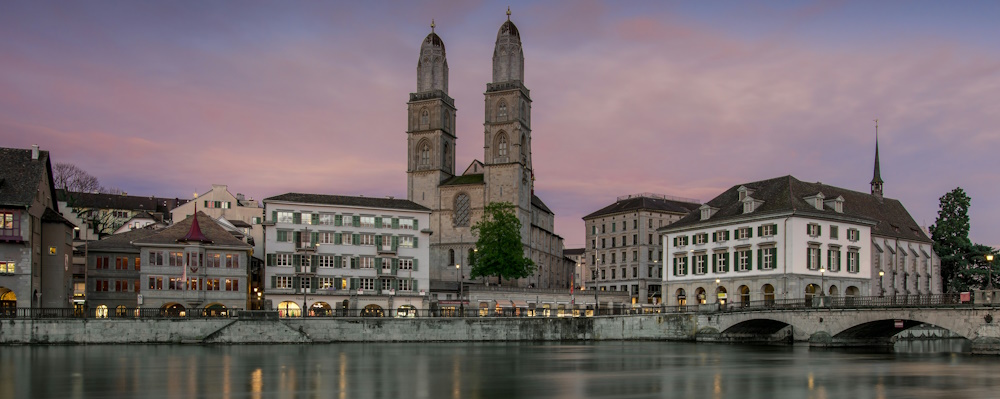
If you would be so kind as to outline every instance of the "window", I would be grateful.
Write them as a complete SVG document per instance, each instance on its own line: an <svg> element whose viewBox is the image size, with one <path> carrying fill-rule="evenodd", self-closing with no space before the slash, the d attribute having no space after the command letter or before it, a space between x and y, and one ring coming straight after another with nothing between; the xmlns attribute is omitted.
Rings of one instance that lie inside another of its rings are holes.
<svg viewBox="0 0 1000 399"><path fill-rule="evenodd" d="M775 268L776 256L776 248L773 247L769 248L763 248L759 250L761 258L760 265L761 270L771 270Z"/></svg>
<svg viewBox="0 0 1000 399"><path fill-rule="evenodd" d="M400 236L398 239L398 245L399 247L410 248L414 247L414 237L410 236Z"/></svg>
<svg viewBox="0 0 1000 399"><path fill-rule="evenodd" d="M359 288L363 290L374 290L375 288L375 279L369 278L363 278L359 280L360 284Z"/></svg>
<svg viewBox="0 0 1000 399"><path fill-rule="evenodd" d="M429 113L426 109L422 109L421 111L420 120L420 124L422 128L427 128L429 125Z"/></svg>
<svg viewBox="0 0 1000 399"><path fill-rule="evenodd" d="M391 264L392 259L388 258L382 258L381 261L381 267L383 271L387 271L391 270Z"/></svg>
<svg viewBox="0 0 1000 399"><path fill-rule="evenodd" d="M353 237L351 233L343 233L342 236L342 244L345 245L352 245L352 237Z"/></svg>
<svg viewBox="0 0 1000 399"><path fill-rule="evenodd" d="M429 166L430 162L430 146L426 141L421 144L419 148L419 165L424 166Z"/></svg>
<svg viewBox="0 0 1000 399"><path fill-rule="evenodd" d="M839 233L838 229L839 230L838 226L831 225L830 228L830 238L833 239L838 239Z"/></svg>
<svg viewBox="0 0 1000 399"><path fill-rule="evenodd" d="M323 289L336 289L335 282L335 278L331 277L320 277L317 279L318 287L316 288Z"/></svg>
<svg viewBox="0 0 1000 399"><path fill-rule="evenodd" d="M317 267L325 267L330 268L335 267L335 256L329 255L319 255L318 258L318 262Z"/></svg>
<svg viewBox="0 0 1000 399"><path fill-rule="evenodd" d="M275 266L292 266L293 262L293 254L283 253L285 254L275 254Z"/></svg>
<svg viewBox="0 0 1000 399"><path fill-rule="evenodd" d="M185 290L185 280L179 277L168 277L168 290Z"/></svg>
<svg viewBox="0 0 1000 399"><path fill-rule="evenodd" d="M633 234L633 241L632 239L633 245L638 245L638 236L637 234Z"/></svg>
<svg viewBox="0 0 1000 399"><path fill-rule="evenodd" d="M693 236L696 245L700 245L705 244L708 240L708 234L706 233L701 233Z"/></svg>
<svg viewBox="0 0 1000 399"><path fill-rule="evenodd" d="M611 279L615 279L616 277L616 269L612 268L611 269Z"/></svg>
<svg viewBox="0 0 1000 399"><path fill-rule="evenodd" d="M312 223L312 214L310 213L302 213L300 217L301 224L311 225Z"/></svg>
<svg viewBox="0 0 1000 399"><path fill-rule="evenodd" d="M648 239L648 243L649 245L653 245L654 244L653 239L653 234L649 234Z"/></svg>
<svg viewBox="0 0 1000 399"><path fill-rule="evenodd" d="M678 237L674 237L674 246L684 246L688 245L689 236L676 236Z"/></svg>
<svg viewBox="0 0 1000 399"><path fill-rule="evenodd" d="M760 236L765 237L772 236L776 235L777 231L777 225L775 224L768 224L760 226L760 232L761 230Z"/></svg>
<svg viewBox="0 0 1000 399"><path fill-rule="evenodd" d="M163 277L149 277L149 289L152 290L162 290L163 288Z"/></svg>
<svg viewBox="0 0 1000 399"><path fill-rule="evenodd" d="M729 264L729 252L713 253L713 257L715 265L714 273L723 273L728 272Z"/></svg>
<svg viewBox="0 0 1000 399"><path fill-rule="evenodd" d="M611 247L614 248L616 247L616 241L617 243L616 237L612 237L611 240Z"/></svg>
<svg viewBox="0 0 1000 399"><path fill-rule="evenodd" d="M310 256L301 256L300 259L300 266L307 268L311 267L311 261L312 257Z"/></svg>
<svg viewBox="0 0 1000 399"><path fill-rule="evenodd" d="M859 254L858 249L852 248L848 250L847 263L847 271L850 273L859 273Z"/></svg>
<svg viewBox="0 0 1000 399"><path fill-rule="evenodd" d="M817 246L810 246L807 250L807 268L811 270L818 270L820 267L820 248Z"/></svg>
<svg viewBox="0 0 1000 399"><path fill-rule="evenodd" d="M831 272L836 272L840 271L841 267L841 255L839 247L831 247L828 251L828 270Z"/></svg>
<svg viewBox="0 0 1000 399"><path fill-rule="evenodd" d="M412 289L412 284L411 280L407 279L401 279L403 280L398 280L398 290L403 291L411 291Z"/></svg>
<svg viewBox="0 0 1000 399"><path fill-rule="evenodd" d="M95 269L102 270L106 270L110 268L110 258L107 256L97 256L95 260Z"/></svg>
<svg viewBox="0 0 1000 399"><path fill-rule="evenodd" d="M819 224L811 223L807 225L807 234L812 237L817 237L821 235L821 227Z"/></svg>
<svg viewBox="0 0 1000 399"><path fill-rule="evenodd" d="M129 258L125 257L116 257L115 268L115 270L128 270L129 263Z"/></svg>
<svg viewBox="0 0 1000 399"><path fill-rule="evenodd" d="M148 262L150 266L160 266L164 265L164 253L160 251L152 251L148 253Z"/></svg>
<svg viewBox="0 0 1000 399"><path fill-rule="evenodd" d="M276 211L276 223L293 223L293 212L289 211Z"/></svg>
<svg viewBox="0 0 1000 399"><path fill-rule="evenodd" d="M368 246L374 246L375 244L375 235L373 234L360 234L359 237L359 242L355 244L357 245Z"/></svg>
<svg viewBox="0 0 1000 399"><path fill-rule="evenodd" d="M688 257L681 255L683 256L678 256L674 257L673 261L674 273L675 276L683 276L688 274L687 271Z"/></svg>
<svg viewBox="0 0 1000 399"><path fill-rule="evenodd" d="M508 142L505 134L501 133L498 137L497 142L497 158L504 158L508 156Z"/></svg>
<svg viewBox="0 0 1000 399"><path fill-rule="evenodd" d="M391 283L392 280L386 279L382 279L380 280L381 284L380 283L382 291L392 290Z"/></svg>
<svg viewBox="0 0 1000 399"><path fill-rule="evenodd" d="M94 291L99 292L108 292L110 284L109 285L109 280L105 279L97 279L99 280L95 280L95 287Z"/></svg>
<svg viewBox="0 0 1000 399"><path fill-rule="evenodd" d="M299 288L300 292L309 292L311 289L311 278L300 278L299 281ZM228 286L229 279L227 279L227 291L229 291Z"/></svg>
<svg viewBox="0 0 1000 399"><path fill-rule="evenodd" d="M737 239L747 239L752 238L752 229L749 227L743 227L736 229L736 230L735 234Z"/></svg>
<svg viewBox="0 0 1000 399"><path fill-rule="evenodd" d="M627 222L623 220L622 223L622 228L623 232L627 230Z"/></svg>
<svg viewBox="0 0 1000 399"><path fill-rule="evenodd" d="M694 260L694 273L699 275L707 273L707 254L698 254L693 256Z"/></svg>
<svg viewBox="0 0 1000 399"><path fill-rule="evenodd" d="M0 274L11 274L15 273L16 264L12 261L0 261Z"/></svg>
<svg viewBox="0 0 1000 399"><path fill-rule="evenodd" d="M412 219L399 219L398 221L398 225L400 229L409 230L414 230L414 220Z"/></svg>
<svg viewBox="0 0 1000 399"><path fill-rule="evenodd" d="M360 219L360 226L358 227L370 228L374 228L375 226L375 217L373 216L361 216Z"/></svg>
<svg viewBox="0 0 1000 399"><path fill-rule="evenodd" d="M633 261L637 261L638 259L638 251L633 250L632 255L633 253L633 258L632 256Z"/></svg>
<svg viewBox="0 0 1000 399"><path fill-rule="evenodd" d="M497 120L499 121L505 121L508 115L507 109L507 106L505 102L501 100L498 105L497 116Z"/></svg>
<svg viewBox="0 0 1000 399"><path fill-rule="evenodd" d="M206 267L212 267L217 268L221 266L221 254L215 253L216 254L210 253L206 255Z"/></svg>
<svg viewBox="0 0 1000 399"><path fill-rule="evenodd" d="M126 280L115 280L115 287L114 291L117 292L128 292L129 290L129 282Z"/></svg>
<svg viewBox="0 0 1000 399"><path fill-rule="evenodd" d="M637 278L638 276L638 271L637 267L633 267L632 270L632 278Z"/></svg>
<svg viewBox="0 0 1000 399"><path fill-rule="evenodd" d="M602 234L606 233L606 229L604 224L602 224L601 229L601 234Z"/></svg>
<svg viewBox="0 0 1000 399"><path fill-rule="evenodd" d="M605 264L606 262L606 254L601 253L601 264Z"/></svg>
<svg viewBox="0 0 1000 399"><path fill-rule="evenodd" d="M730 236L730 232L727 230L721 230L713 233L713 239L712 237L713 242L724 242L728 240Z"/></svg>
<svg viewBox="0 0 1000 399"><path fill-rule="evenodd" d="M612 233L617 232L617 224L616 222L612 222L611 227L612 225L612 230L611 228Z"/></svg>
<svg viewBox="0 0 1000 399"><path fill-rule="evenodd" d="M279 242L291 242L292 240L292 234L293 232L285 230L277 230L276 233L276 241Z"/></svg>
<svg viewBox="0 0 1000 399"><path fill-rule="evenodd" d="M320 244L334 244L336 234L332 232L322 232L318 234L318 239Z"/></svg>
<svg viewBox="0 0 1000 399"><path fill-rule="evenodd" d="M274 288L279 289L291 289L293 280L291 276L275 276L275 284Z"/></svg>
<svg viewBox="0 0 1000 399"><path fill-rule="evenodd" d="M320 214L319 219L319 224L324 225L333 225L335 221L335 215L333 214Z"/></svg>
<svg viewBox="0 0 1000 399"><path fill-rule="evenodd" d="M748 247L747 249L739 249L735 252L736 256L737 266L737 271L743 272L751 270L751 251Z"/></svg>
<svg viewBox="0 0 1000 399"><path fill-rule="evenodd" d="M616 253L612 252L611 255L611 263L614 264L616 263Z"/></svg>
<svg viewBox="0 0 1000 399"><path fill-rule="evenodd" d="M206 278L205 281L205 291L220 291L221 289L220 278ZM278 287L273 287L276 288Z"/></svg>
<svg viewBox="0 0 1000 399"><path fill-rule="evenodd" d="M849 241L855 242L859 241L860 237L860 232L858 229L850 228L847 231L847 237Z"/></svg>
<svg viewBox="0 0 1000 399"><path fill-rule="evenodd" d="M365 269L369 269L374 268L374 258L372 257L362 256L364 257L360 257L359 266L359 268Z"/></svg>
<svg viewBox="0 0 1000 399"><path fill-rule="evenodd" d="M453 226L459 227L460 226L469 226L470 218L470 198L466 193L461 193L456 196L454 201Z"/></svg>
<svg viewBox="0 0 1000 399"><path fill-rule="evenodd" d="M602 280L606 279L606 271L607 270L603 269L601 271L601 278Z"/></svg>
<svg viewBox="0 0 1000 399"><path fill-rule="evenodd" d="M20 213L16 211L0 211L0 237L20 237Z"/></svg>
<svg viewBox="0 0 1000 399"><path fill-rule="evenodd" d="M397 264L398 269L401 270L412 270L413 268L413 259L398 259Z"/></svg>

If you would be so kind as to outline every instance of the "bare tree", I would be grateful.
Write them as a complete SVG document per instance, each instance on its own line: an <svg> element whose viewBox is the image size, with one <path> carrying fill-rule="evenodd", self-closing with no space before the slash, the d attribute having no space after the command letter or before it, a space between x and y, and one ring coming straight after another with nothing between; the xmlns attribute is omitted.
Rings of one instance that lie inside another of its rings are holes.
<svg viewBox="0 0 1000 399"><path fill-rule="evenodd" d="M53 177L56 188L59 188L74 192L82 192L91 193L104 191L96 177L73 164L69 163L56 163L53 167Z"/></svg>

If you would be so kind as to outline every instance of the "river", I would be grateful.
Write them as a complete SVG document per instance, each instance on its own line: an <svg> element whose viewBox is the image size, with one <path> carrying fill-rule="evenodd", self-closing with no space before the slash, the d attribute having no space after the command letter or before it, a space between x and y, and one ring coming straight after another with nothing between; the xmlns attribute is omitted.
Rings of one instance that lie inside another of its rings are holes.
<svg viewBox="0 0 1000 399"><path fill-rule="evenodd" d="M785 347L635 341L588 343L420 343L208 346L185 345L0 346L0 399L85 398L326 398L349 399L378 398L567 398L798 398L995 398L1000 387L1000 358L951 353L913 353L935 349L926 345L905 349L912 353L876 353L856 350L818 350L803 346Z"/></svg>

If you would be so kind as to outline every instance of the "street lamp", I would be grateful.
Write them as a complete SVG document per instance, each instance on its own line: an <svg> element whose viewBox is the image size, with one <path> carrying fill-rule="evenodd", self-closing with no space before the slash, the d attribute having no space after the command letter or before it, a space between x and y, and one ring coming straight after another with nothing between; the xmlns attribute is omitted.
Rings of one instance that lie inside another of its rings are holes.
<svg viewBox="0 0 1000 399"><path fill-rule="evenodd" d="M820 271L821 275L821 285L820 296L825 296L825 275L826 269L821 267Z"/></svg>
<svg viewBox="0 0 1000 399"><path fill-rule="evenodd" d="M987 254L985 257L988 263L988 280L987 289L989 290L993 290L992 281L992 263L994 256L993 254Z"/></svg>
<svg viewBox="0 0 1000 399"><path fill-rule="evenodd" d="M879 272L880 280L880 295L878 296L883 297L884 295L884 288L883 283L884 271L880 270Z"/></svg>
<svg viewBox="0 0 1000 399"><path fill-rule="evenodd" d="M460 294L458 298L460 303L460 313L464 318L464 283L463 285L464 275L460 268L460 264L456 264L455 266L459 273L459 282L458 280L460 290Z"/></svg>

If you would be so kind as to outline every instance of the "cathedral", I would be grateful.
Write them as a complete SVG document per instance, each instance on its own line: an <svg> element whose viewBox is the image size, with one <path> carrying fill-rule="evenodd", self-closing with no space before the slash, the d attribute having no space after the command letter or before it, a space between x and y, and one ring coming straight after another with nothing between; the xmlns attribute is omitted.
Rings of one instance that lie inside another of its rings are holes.
<svg viewBox="0 0 1000 399"><path fill-rule="evenodd" d="M430 241L430 268L431 292L443 300L459 289L458 281L463 280L469 285L497 283L495 279L469 279L468 261L478 239L470 228L482 217L485 206L492 202L508 202L515 205L521 228L524 253L535 262L536 271L533 276L515 281L504 281L503 285L544 288L569 288L573 264L563 256L563 239L554 233L554 214L535 194L531 144L531 95L524 83L524 56L519 31L511 20L509 9L507 19L498 30L493 58L492 79L486 86L482 161L474 160L460 173L456 168L456 104L448 93L449 72L444 42L434 31L434 24L421 45L417 67L417 90L409 96L407 126L408 153L407 198L432 210L429 229L433 231Z"/></svg>

